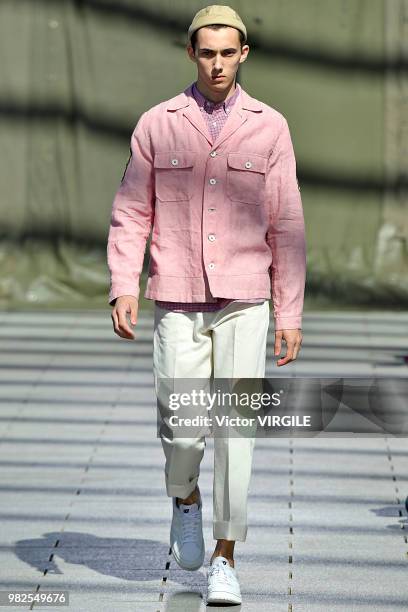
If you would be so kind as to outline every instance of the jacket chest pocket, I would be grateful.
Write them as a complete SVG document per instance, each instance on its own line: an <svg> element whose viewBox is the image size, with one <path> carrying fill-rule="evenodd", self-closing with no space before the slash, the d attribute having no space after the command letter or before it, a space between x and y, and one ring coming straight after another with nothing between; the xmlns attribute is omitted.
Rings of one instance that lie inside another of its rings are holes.
<svg viewBox="0 0 408 612"><path fill-rule="evenodd" d="M229 153L227 160L228 167L227 168L226 187L227 195L231 200L241 202L258 205L263 201L265 190L265 177L267 162L267 158L254 154Z"/></svg>
<svg viewBox="0 0 408 612"><path fill-rule="evenodd" d="M155 187L156 197L162 201L181 201L190 199L193 192L193 170L196 156L195 152L186 151L156 152L154 159Z"/></svg>

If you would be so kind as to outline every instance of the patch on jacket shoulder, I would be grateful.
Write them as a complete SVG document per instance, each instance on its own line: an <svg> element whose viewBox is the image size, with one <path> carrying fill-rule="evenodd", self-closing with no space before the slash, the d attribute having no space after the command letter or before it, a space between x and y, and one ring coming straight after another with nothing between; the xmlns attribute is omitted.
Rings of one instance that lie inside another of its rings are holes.
<svg viewBox="0 0 408 612"><path fill-rule="evenodd" d="M121 180L121 184L122 183L125 177L127 169L131 160L132 156L132 151L130 148L130 154L125 167Z"/></svg>

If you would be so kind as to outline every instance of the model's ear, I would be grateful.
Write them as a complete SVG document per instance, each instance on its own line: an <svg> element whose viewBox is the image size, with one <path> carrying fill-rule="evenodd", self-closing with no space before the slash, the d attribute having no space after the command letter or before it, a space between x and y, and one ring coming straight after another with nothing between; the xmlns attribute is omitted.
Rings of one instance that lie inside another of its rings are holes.
<svg viewBox="0 0 408 612"><path fill-rule="evenodd" d="M192 61L195 63L196 63L196 59L194 51L191 45L189 43L186 48L188 54L191 61Z"/></svg>
<svg viewBox="0 0 408 612"><path fill-rule="evenodd" d="M248 45L244 45L241 50L241 54L240 63L243 63L246 59L248 55L249 51L249 47Z"/></svg>

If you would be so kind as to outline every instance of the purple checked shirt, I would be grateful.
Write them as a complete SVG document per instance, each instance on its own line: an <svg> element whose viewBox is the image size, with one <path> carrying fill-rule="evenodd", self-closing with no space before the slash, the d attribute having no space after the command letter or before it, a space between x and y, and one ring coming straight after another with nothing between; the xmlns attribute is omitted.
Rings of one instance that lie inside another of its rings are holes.
<svg viewBox="0 0 408 612"><path fill-rule="evenodd" d="M232 107L239 96L240 90L240 86L237 82L234 94L222 102L216 103L206 98L198 89L195 82L192 87L192 93L204 118L213 142L215 141L221 132L227 120ZM173 302L155 300L155 302L159 307L178 312L214 312L223 308L233 302L256 303L264 303L264 298L237 299L217 298L212 296L206 280L206 302L197 303Z"/></svg>

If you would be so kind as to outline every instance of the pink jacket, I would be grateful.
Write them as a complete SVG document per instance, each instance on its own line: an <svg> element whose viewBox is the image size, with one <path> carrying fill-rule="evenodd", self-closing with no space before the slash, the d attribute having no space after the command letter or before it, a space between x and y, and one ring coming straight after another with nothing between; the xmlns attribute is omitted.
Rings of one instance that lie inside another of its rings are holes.
<svg viewBox="0 0 408 612"><path fill-rule="evenodd" d="M145 298L182 302L205 302L205 274L213 297L231 298L270 298L272 293L276 329L301 328L306 268L304 220L300 193L296 175L296 163L287 120L277 110L251 97L242 89L225 126L216 141L212 142L203 118L191 92L192 84L180 94L151 108L140 117L131 138L131 156L121 183L114 198L107 247L108 264L111 276L109 299L111 304L121 295L139 296L139 282L147 240L151 230L150 261Z"/></svg>

